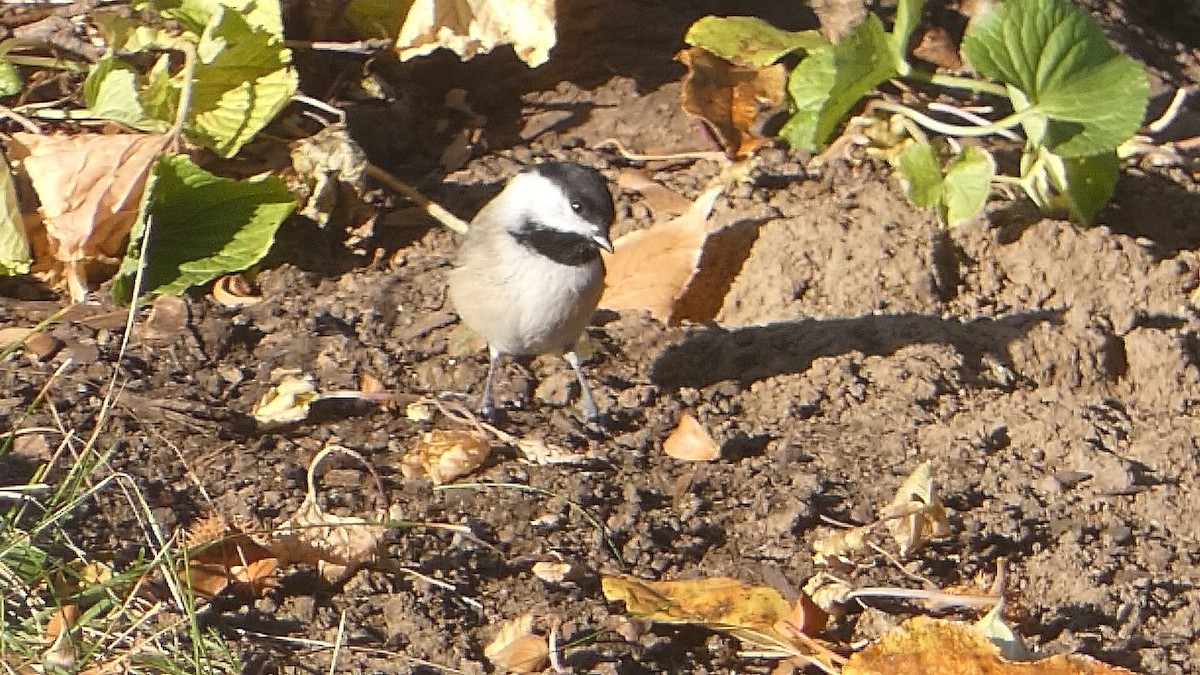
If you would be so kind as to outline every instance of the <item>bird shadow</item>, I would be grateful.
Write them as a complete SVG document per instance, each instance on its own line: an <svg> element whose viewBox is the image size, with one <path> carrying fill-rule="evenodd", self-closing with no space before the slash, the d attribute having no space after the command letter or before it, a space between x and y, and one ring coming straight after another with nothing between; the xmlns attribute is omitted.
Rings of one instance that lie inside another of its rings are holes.
<svg viewBox="0 0 1200 675"><path fill-rule="evenodd" d="M649 378L657 385L672 388L690 387L701 388L723 381L735 381L746 384L780 375L804 373L816 359L858 352L870 356L888 356L909 345L940 344L952 346L964 358L964 370L968 373L979 373L991 370L986 360L990 359L1001 366L1011 369L1010 345L1041 323L1061 324L1061 311L1039 311L992 319L963 320L912 314L882 315L832 319L811 319L732 329L713 326L694 334L684 342L667 348L652 364Z"/></svg>

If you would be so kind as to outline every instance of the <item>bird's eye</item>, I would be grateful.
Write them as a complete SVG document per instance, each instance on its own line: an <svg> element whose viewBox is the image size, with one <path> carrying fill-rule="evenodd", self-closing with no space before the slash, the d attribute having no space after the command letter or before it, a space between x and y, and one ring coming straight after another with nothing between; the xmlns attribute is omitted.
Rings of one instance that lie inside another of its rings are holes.
<svg viewBox="0 0 1200 675"><path fill-rule="evenodd" d="M580 202L571 202L570 206L574 212L579 213L582 211L583 207Z"/></svg>

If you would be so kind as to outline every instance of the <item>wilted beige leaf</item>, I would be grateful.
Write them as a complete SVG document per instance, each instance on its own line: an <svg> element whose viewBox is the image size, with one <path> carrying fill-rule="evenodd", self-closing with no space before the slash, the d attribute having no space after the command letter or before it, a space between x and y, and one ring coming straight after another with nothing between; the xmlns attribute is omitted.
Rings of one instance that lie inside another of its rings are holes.
<svg viewBox="0 0 1200 675"><path fill-rule="evenodd" d="M687 212L671 221L624 235L614 242L615 253L604 256L607 268L606 287L599 306L613 310L639 309L649 311L655 318L668 323L676 323L676 304L695 275L704 246L710 232L708 217L724 186L713 185L700 195Z"/></svg>
<svg viewBox="0 0 1200 675"><path fill-rule="evenodd" d="M995 645L969 624L921 616L907 620L879 640L853 655L842 669L843 675L906 675L914 673L944 673L980 675L1132 675L1132 671L1107 665L1088 656L1071 654L1054 656L1036 661L1024 662L1004 659Z"/></svg>
<svg viewBox="0 0 1200 675"><path fill-rule="evenodd" d="M276 386L269 390L251 410L252 415L258 423L268 426L287 424L301 421L307 418L311 405L320 398L310 377L287 377Z"/></svg>
<svg viewBox="0 0 1200 675"><path fill-rule="evenodd" d="M210 599L228 588L241 595L254 598L260 597L277 583L276 574L278 562L270 550L239 529L228 524L218 516L212 515L193 524L186 532L185 540L188 547L188 560L180 564L178 572L198 597Z"/></svg>
<svg viewBox="0 0 1200 675"><path fill-rule="evenodd" d="M909 476L898 490L892 502L880 512L880 518L887 521L888 527L899 545L901 557L906 556L917 550L929 540L948 536L952 532L945 510L935 493L930 462L926 461L920 464Z"/></svg>
<svg viewBox="0 0 1200 675"><path fill-rule="evenodd" d="M491 447L488 437L476 431L435 430L422 435L402 460L401 471L406 478L426 476L437 485L444 484L470 473L483 464L490 453Z"/></svg>
<svg viewBox="0 0 1200 675"><path fill-rule="evenodd" d="M75 302L81 301L87 293L89 275L103 273L105 278L115 272L137 213L149 171L170 140L167 135L87 134L46 136L15 132L9 156L21 165L28 176L40 201L40 218L26 218L35 254L34 273L56 287L66 286Z"/></svg>
<svg viewBox="0 0 1200 675"><path fill-rule="evenodd" d="M410 7L394 45L402 61L431 53L439 48L449 49L465 60L488 52L500 45L511 44L518 57L532 68L544 64L556 40L554 0L415 0Z"/></svg>
<svg viewBox="0 0 1200 675"><path fill-rule="evenodd" d="M720 457L720 449L718 445L708 432L695 417L689 414L685 414L675 429L664 442L663 447L666 454L672 458L688 461L712 461Z"/></svg>
<svg viewBox="0 0 1200 675"><path fill-rule="evenodd" d="M549 648L546 638L532 633L533 616L528 613L503 624L497 636L485 647L484 654L493 665L502 670L515 673L533 673L542 671L549 662Z"/></svg>

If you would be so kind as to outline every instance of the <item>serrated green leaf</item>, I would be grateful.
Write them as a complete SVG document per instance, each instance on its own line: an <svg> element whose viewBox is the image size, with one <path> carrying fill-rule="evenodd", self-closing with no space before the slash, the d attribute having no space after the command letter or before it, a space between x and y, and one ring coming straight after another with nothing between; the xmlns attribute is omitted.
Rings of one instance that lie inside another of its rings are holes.
<svg viewBox="0 0 1200 675"><path fill-rule="evenodd" d="M793 113L779 134L792 145L812 151L822 147L845 115L868 93L880 84L897 75L889 38L877 16L871 14L833 47L816 50L804 59L789 77L788 90L793 102Z"/></svg>
<svg viewBox="0 0 1200 675"><path fill-rule="evenodd" d="M829 46L829 41L814 30L793 32L780 29L761 19L754 17L721 17L709 16L700 19L691 25L684 39L690 45L702 48L728 61L744 65L761 67L770 65L789 53L800 50L809 52Z"/></svg>
<svg viewBox="0 0 1200 675"><path fill-rule="evenodd" d="M148 4L162 14L179 22L188 30L198 37L212 20L225 10L231 10L244 18L247 24L256 29L262 30L279 40L283 39L283 27L281 7L279 0L151 0Z"/></svg>
<svg viewBox="0 0 1200 675"><path fill-rule="evenodd" d="M1090 223L1111 198L1119 175L1120 161L1114 149L1106 153L1085 157L1062 157L1048 153L1049 157L1047 163L1054 187L1063 198L1072 217L1083 224Z"/></svg>
<svg viewBox="0 0 1200 675"><path fill-rule="evenodd" d="M142 106L138 91L140 75L134 67L110 55L105 57L94 65L85 80L83 90L87 116L114 120L140 130L158 132L164 131L170 126L165 121L153 119Z"/></svg>
<svg viewBox="0 0 1200 675"><path fill-rule="evenodd" d="M992 181L995 175L995 163L991 155L982 149L969 146L949 162L944 173L933 147L926 143L913 142L907 149L896 157L893 163L904 182L907 194L914 204L923 207L936 207L943 222L953 228L975 217L982 209L990 192Z"/></svg>
<svg viewBox="0 0 1200 675"><path fill-rule="evenodd" d="M0 97L12 96L21 92L24 82L20 73L14 64L6 58L0 58Z"/></svg>
<svg viewBox="0 0 1200 675"><path fill-rule="evenodd" d="M15 189L7 160L2 160L0 168L0 276L27 274L30 270L33 259Z"/></svg>
<svg viewBox="0 0 1200 675"><path fill-rule="evenodd" d="M131 236L130 247L114 285L114 295L123 300L130 299L138 263L138 253L145 222L152 222L142 291L152 294L178 294L228 273L243 270L261 260L269 250L279 226L295 208L294 197L280 178L269 175L243 181L221 178L199 168L186 156L162 157L156 165L147 192L149 196L143 212L144 218Z"/></svg>
<svg viewBox="0 0 1200 675"><path fill-rule="evenodd" d="M896 68L899 74L906 75L912 70L907 61L908 45L913 33L921 18L925 0L899 0L896 10L896 17L890 37Z"/></svg>
<svg viewBox="0 0 1200 675"><path fill-rule="evenodd" d="M956 227L974 218L983 208L991 191L991 185L996 173L995 161L991 154L980 148L968 145L963 151L949 163L943 183L940 211L944 222L950 227Z"/></svg>
<svg viewBox="0 0 1200 675"><path fill-rule="evenodd" d="M180 90L174 86L170 72L170 54L162 54L147 74L140 97L141 102L147 114L153 118L166 122L174 119L179 106Z"/></svg>
<svg viewBox="0 0 1200 675"><path fill-rule="evenodd" d="M1065 0L1007 0L979 21L963 41L963 53L980 73L1021 89L1032 109L1028 136L1035 143L1045 143L1061 156L1093 155L1116 147L1133 135L1143 121L1148 101L1148 82L1143 68L1129 57L1117 54L1094 19L1084 10ZM1045 136L1038 135L1045 128Z"/></svg>
<svg viewBox="0 0 1200 675"><path fill-rule="evenodd" d="M205 28L197 46L199 61L195 70L189 136L226 157L231 157L287 105L298 86L298 75L290 65L290 53L279 40L265 30L251 26L244 18L230 10L221 9Z"/></svg>

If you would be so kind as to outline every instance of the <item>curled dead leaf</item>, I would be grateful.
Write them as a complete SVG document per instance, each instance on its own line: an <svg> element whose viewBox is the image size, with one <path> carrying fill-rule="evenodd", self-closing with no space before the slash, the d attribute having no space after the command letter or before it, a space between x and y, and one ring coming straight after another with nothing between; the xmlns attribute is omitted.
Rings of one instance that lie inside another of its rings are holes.
<svg viewBox="0 0 1200 675"><path fill-rule="evenodd" d="M271 543L271 549L278 557L282 564L294 562L315 565L326 580L333 584L342 582L361 566L373 562L384 544L384 538L389 529L389 513L387 493L378 474L372 465L358 453L338 445L329 445L321 450L310 463L307 476L308 490L304 501L294 515L277 528ZM319 505L316 473L323 460L337 454L353 458L372 479L381 503L369 519L326 513Z"/></svg>
<svg viewBox="0 0 1200 675"><path fill-rule="evenodd" d="M39 218L27 217L26 222L34 252L33 274L54 287L68 289L74 302L83 301L88 291L90 277L107 278L115 272L135 220L148 175L155 161L171 139L161 134L99 134L45 135L14 132L9 154L27 174L40 201Z"/></svg>
<svg viewBox="0 0 1200 675"><path fill-rule="evenodd" d="M488 437L478 431L434 430L422 435L402 460L401 471L406 478L427 477L437 485L445 484L470 473L482 465L490 453L491 447Z"/></svg>
<svg viewBox="0 0 1200 675"><path fill-rule="evenodd" d="M253 598L261 597L277 584L276 572L279 564L272 551L238 528L227 523L216 514L198 521L186 531L185 540L188 550L187 560L182 563L178 571L198 597L210 599L228 588L238 595Z"/></svg>
<svg viewBox="0 0 1200 675"><path fill-rule="evenodd" d="M712 461L718 459L720 455L720 449L718 445L701 423L693 415L685 414L675 429L664 442L663 446L665 454L676 459L688 461Z"/></svg>
<svg viewBox="0 0 1200 675"><path fill-rule="evenodd" d="M682 90L682 107L684 111L701 119L712 132L719 144L729 157L738 159L747 157L759 148L773 141L764 128L774 117L786 110L785 96L787 73L783 65L778 64L762 67L746 66L730 63L698 46L681 51L676 57L687 69Z"/></svg>
<svg viewBox="0 0 1200 675"><path fill-rule="evenodd" d="M945 509L936 494L932 476L931 462L926 461L921 463L906 479L898 490L894 500L879 513L882 520L886 520L889 529L898 543L902 558L921 548L928 540L950 536L951 529Z"/></svg>
<svg viewBox="0 0 1200 675"><path fill-rule="evenodd" d="M527 613L502 625L498 634L485 648L484 652L486 657L493 665L502 670L515 673L532 673L541 672L548 664L550 655L549 646L546 639L532 632L533 616Z"/></svg>
<svg viewBox="0 0 1200 675"><path fill-rule="evenodd" d="M215 282L212 293L215 300L223 306L231 309L254 305L263 301L263 297L257 294L248 280L241 274L230 274L220 278Z"/></svg>
<svg viewBox="0 0 1200 675"><path fill-rule="evenodd" d="M303 377L287 376L277 385L266 392L257 404L251 409L251 414L259 424L270 426L284 425L301 421L307 418L311 405L321 398L311 377Z"/></svg>

